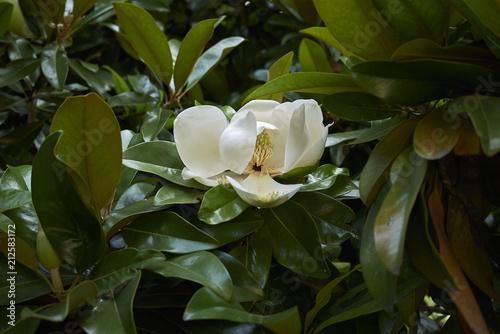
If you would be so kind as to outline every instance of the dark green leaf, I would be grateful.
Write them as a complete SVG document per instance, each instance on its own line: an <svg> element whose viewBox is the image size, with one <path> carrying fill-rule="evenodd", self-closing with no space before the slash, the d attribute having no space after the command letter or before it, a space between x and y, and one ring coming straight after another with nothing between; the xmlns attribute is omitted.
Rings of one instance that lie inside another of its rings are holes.
<svg viewBox="0 0 500 334"><path fill-rule="evenodd" d="M123 106L131 106L138 105L146 103L153 103L157 104L159 101L155 98L145 94L133 92L124 92L114 96L108 99L107 103L110 107Z"/></svg>
<svg viewBox="0 0 500 334"><path fill-rule="evenodd" d="M216 250L214 253L227 269L233 283L234 295L238 302L242 302L262 300L264 297L264 292L246 266L232 256L224 252Z"/></svg>
<svg viewBox="0 0 500 334"><path fill-rule="evenodd" d="M81 283L69 290L65 301L45 309L41 308L38 313L26 308L22 309L21 318L32 318L45 320L53 322L62 322L68 315L72 311L78 307L88 303L98 296L97 288L93 282L88 281Z"/></svg>
<svg viewBox="0 0 500 334"><path fill-rule="evenodd" d="M79 1L74 1L74 5L73 8L72 13L75 18L78 18L83 15L92 8L97 1L98 0L77 0Z"/></svg>
<svg viewBox="0 0 500 334"><path fill-rule="evenodd" d="M67 262L73 266L81 273L99 259L105 250L104 234L98 221L86 208L73 187L65 165L54 157L54 150L61 135L60 131L56 132L46 138L39 150L33 163L32 180L32 192L33 202L41 224L50 242L59 255Z"/></svg>
<svg viewBox="0 0 500 334"><path fill-rule="evenodd" d="M144 137L144 141L150 141L155 139L156 137L164 127L167 121L172 114L172 110L165 109L158 107L147 111L144 117L144 120L140 131Z"/></svg>
<svg viewBox="0 0 500 334"><path fill-rule="evenodd" d="M195 293L187 306L183 316L184 320L216 319L243 322L258 323L275 332L281 333L298 334L301 330L301 322L297 307L278 313L265 316L246 312L239 304L229 302L224 300L207 288L201 288Z"/></svg>
<svg viewBox="0 0 500 334"><path fill-rule="evenodd" d="M200 230L187 221L175 213L170 211L163 211L144 216L137 219L132 223L121 229L123 236L127 244L131 247L135 247L139 249L147 249L151 248L167 252L176 253L188 253L197 251L217 248L219 244L214 238Z"/></svg>
<svg viewBox="0 0 500 334"><path fill-rule="evenodd" d="M173 67L173 62L171 53L167 38L156 24L155 20L147 11L136 5L132 4L115 2L113 6L119 22L126 35L127 39L149 68L160 77L165 85L169 86L172 75Z"/></svg>
<svg viewBox="0 0 500 334"><path fill-rule="evenodd" d="M165 277L176 277L189 280L203 285L213 291L219 296L227 300L231 299L233 292L233 284L230 276L227 270L220 260L213 254L209 252L201 251L190 254L168 258L166 261L158 262L150 264L147 269L160 274Z"/></svg>
<svg viewBox="0 0 500 334"><path fill-rule="evenodd" d="M155 205L184 204L191 204L198 203L200 197L204 194L200 191L195 189L187 188L179 186L172 184L167 184L160 189L155 196L154 201Z"/></svg>
<svg viewBox="0 0 500 334"><path fill-rule="evenodd" d="M69 69L68 60L66 53L60 46L52 45L48 45L44 47L41 56L41 66L42 72L51 85L57 90L59 91L63 89Z"/></svg>
<svg viewBox="0 0 500 334"><path fill-rule="evenodd" d="M193 180L184 180L181 175L184 165L173 142L157 141L142 143L129 148L123 154L123 164L127 167L155 174L175 183L185 186L196 188L205 189L206 187Z"/></svg>
<svg viewBox="0 0 500 334"><path fill-rule="evenodd" d="M348 75L335 73L296 72L279 76L253 91L249 96L247 96L243 103L245 103L253 99L259 98L266 95L286 92L291 91L310 93L323 94L327 95L347 91L361 91L362 89Z"/></svg>
<svg viewBox="0 0 500 334"><path fill-rule="evenodd" d="M96 73L88 69L83 65L82 61L78 61L70 58L68 61L69 67L80 77L86 82L88 86L94 89L98 92L100 96L105 97L109 88L108 84Z"/></svg>
<svg viewBox="0 0 500 334"><path fill-rule="evenodd" d="M392 165L390 178L392 185L377 214L374 229L374 238L376 249L381 260L388 270L392 272L396 275L399 275L403 257L404 245L409 217L427 171L427 161L416 154L411 146L402 152L395 160Z"/></svg>
<svg viewBox="0 0 500 334"><path fill-rule="evenodd" d="M33 59L18 59L10 62L4 67L0 69L0 88L9 85L18 81L22 79L37 70L40 65L40 59Z"/></svg>
<svg viewBox="0 0 500 334"><path fill-rule="evenodd" d="M345 175L349 176L349 171L345 168L340 168L329 164L320 166L316 171L307 175L305 184L300 188L300 191L313 191L325 189L330 188L334 183L338 175Z"/></svg>
<svg viewBox="0 0 500 334"><path fill-rule="evenodd" d="M249 207L250 205L240 198L234 190L223 185L219 185L208 190L204 195L198 215L199 219L209 224L218 224L232 219L236 217Z"/></svg>
<svg viewBox="0 0 500 334"><path fill-rule="evenodd" d="M9 23L11 19L11 14L12 16L14 5L8 2L2 2L4 3L0 3L0 36L2 36L6 33L9 26Z"/></svg>
<svg viewBox="0 0 500 334"><path fill-rule="evenodd" d="M370 156L360 176L360 192L361 198L366 205L370 205L373 201L378 192L382 186L388 179L388 171L393 161L402 150L411 143L414 128L417 124L419 118L412 118L390 131L377 145Z"/></svg>
<svg viewBox="0 0 500 334"><path fill-rule="evenodd" d="M188 91L192 88L226 56L230 52L237 46L242 43L245 39L241 37L229 37L220 41L216 44L207 50L200 56L196 62L192 71L188 79L187 84L185 91Z"/></svg>
<svg viewBox="0 0 500 334"><path fill-rule="evenodd" d="M277 261L284 266L298 273L317 278L323 278L328 277L330 273L324 258L321 246L318 230L315 221L301 205L289 200L281 205L264 211L263 216L266 224L271 232L273 239L273 254Z"/></svg>
<svg viewBox="0 0 500 334"><path fill-rule="evenodd" d="M47 284L47 280L42 279L40 275L29 269L20 263L16 263L15 286L16 284L15 300L18 304L46 294L52 291L49 284ZM0 284L0 305L7 305L11 302L8 297L11 280L7 281L10 275L6 273L11 272L8 268L7 258L3 257L0 260L0 268L3 274L5 272L5 279L2 280Z"/></svg>
<svg viewBox="0 0 500 334"><path fill-rule="evenodd" d="M371 207L366 218L361 240L360 253L359 257L362 268L363 277L370 292L378 305L386 310L386 312L392 313L396 291L397 277L385 267L385 266L376 250L376 246L374 232L376 218L379 211L390 188L387 184L379 193Z"/></svg>
<svg viewBox="0 0 500 334"><path fill-rule="evenodd" d="M174 68L174 78L175 92L179 94L187 81L198 59L201 55L204 49L206 44L212 36L215 28L219 21L218 19L209 19L198 22L190 29L182 41L181 45L180 45L177 57L180 61L176 61Z"/></svg>
<svg viewBox="0 0 500 334"><path fill-rule="evenodd" d="M464 94L478 92L488 92L488 87L484 87L477 79L482 77L494 82L500 82L500 75L486 68L475 65L448 61L424 59L397 62L393 61L379 61L365 62L351 67L351 74L357 84L368 92L390 103L406 106L411 106L438 99L447 98L454 94Z"/></svg>
<svg viewBox="0 0 500 334"><path fill-rule="evenodd" d="M262 288L266 285L270 269L272 256L272 237L269 230L266 226L263 226L257 230L246 238L236 247L231 250L230 254L239 260L251 272Z"/></svg>
<svg viewBox="0 0 500 334"><path fill-rule="evenodd" d="M276 61L267 71L267 81L270 81L278 77L290 72L291 62L292 62L294 53L293 52L289 52ZM259 97L259 99L265 99L274 100L281 103L283 99L284 92L277 93L266 95Z"/></svg>
<svg viewBox="0 0 500 334"><path fill-rule="evenodd" d="M348 120L361 122L388 118L394 116L401 111L401 108L394 106L390 106L375 96L367 93L357 92L343 92L331 95L330 95L325 98L323 102L325 108L331 113L341 118Z"/></svg>
<svg viewBox="0 0 500 334"><path fill-rule="evenodd" d="M134 272L133 277L126 285L117 292L113 292L111 297L95 301L89 304L95 309L91 314L86 316L82 319L77 319L79 325L84 329L86 333L93 333L97 334L102 333L123 334L134 334L138 332L134 321L133 308L134 297L141 277L141 271Z"/></svg>
<svg viewBox="0 0 500 334"><path fill-rule="evenodd" d="M166 258L161 252L152 249L140 250L128 247L111 253L101 260L95 267L88 276L87 279L92 281L96 286L100 294L118 287L123 283L132 278L136 273L138 269L143 269L153 262L162 261Z"/></svg>

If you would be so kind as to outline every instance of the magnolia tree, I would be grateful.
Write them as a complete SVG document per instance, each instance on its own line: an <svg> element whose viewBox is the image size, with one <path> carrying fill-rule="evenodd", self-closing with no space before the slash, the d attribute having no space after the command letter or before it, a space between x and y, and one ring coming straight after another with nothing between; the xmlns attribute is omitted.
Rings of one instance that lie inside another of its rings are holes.
<svg viewBox="0 0 500 334"><path fill-rule="evenodd" d="M0 270L0 333L84 332L89 333L500 333L499 213L500 197L500 61L500 8L495 0L347 1L334 0L218 1L137 0L133 1L0 0Z"/></svg>

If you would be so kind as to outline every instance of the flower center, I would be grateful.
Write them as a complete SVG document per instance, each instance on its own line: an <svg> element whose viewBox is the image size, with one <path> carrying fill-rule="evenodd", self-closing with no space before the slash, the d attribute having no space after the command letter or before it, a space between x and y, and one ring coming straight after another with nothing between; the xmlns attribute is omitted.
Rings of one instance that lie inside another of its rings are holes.
<svg viewBox="0 0 500 334"><path fill-rule="evenodd" d="M269 168L264 165L268 159L272 156L273 152L273 146L271 142L271 139L266 129L264 129L257 137L254 152L246 170L247 173L259 172L263 172L268 173Z"/></svg>

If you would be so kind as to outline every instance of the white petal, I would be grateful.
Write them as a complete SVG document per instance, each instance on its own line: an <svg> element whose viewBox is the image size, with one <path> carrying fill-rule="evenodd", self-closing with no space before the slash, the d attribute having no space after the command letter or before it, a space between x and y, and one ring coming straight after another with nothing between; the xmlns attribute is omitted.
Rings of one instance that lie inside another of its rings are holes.
<svg viewBox="0 0 500 334"><path fill-rule="evenodd" d="M182 111L177 117L174 123L174 137L179 154L183 162L188 169L199 176L207 178L220 173L227 169L221 158L219 151L219 143L221 135L228 125L226 118L222 111L213 106L195 106Z"/></svg>
<svg viewBox="0 0 500 334"><path fill-rule="evenodd" d="M328 128L323 128L323 135L319 139L312 143L303 156L296 163L294 168L299 167L305 167L313 165L321 158L324 152L325 148L326 139L328 134Z"/></svg>
<svg viewBox="0 0 500 334"><path fill-rule="evenodd" d="M239 182L227 176L227 178L239 196L245 201L253 206L266 208L280 205L293 196L299 190L301 186L300 184L284 185L277 182L267 174L251 173L244 181Z"/></svg>
<svg viewBox="0 0 500 334"><path fill-rule="evenodd" d="M238 174L242 174L250 161L255 149L257 134L257 122L253 113L249 112L244 115L233 122L233 120L222 134L220 140L219 147L221 158L225 165L232 171Z"/></svg>
<svg viewBox="0 0 500 334"><path fill-rule="evenodd" d="M284 173L298 167L306 167L304 166L299 166L299 163L311 145L311 136L305 120L305 106L302 105L294 111L290 122L290 126L286 146L285 158Z"/></svg>
<svg viewBox="0 0 500 334"><path fill-rule="evenodd" d="M182 175L183 179L187 180L189 179L193 179L202 184L211 187L217 186L219 184L217 180L217 176L214 176L210 178L203 177L195 173L194 173L187 168L183 168Z"/></svg>
<svg viewBox="0 0 500 334"><path fill-rule="evenodd" d="M237 113L232 117L241 117L238 115L249 111L253 112L258 122L259 121L274 124L271 120L273 111L279 104L277 101L269 100L252 100L239 109Z"/></svg>

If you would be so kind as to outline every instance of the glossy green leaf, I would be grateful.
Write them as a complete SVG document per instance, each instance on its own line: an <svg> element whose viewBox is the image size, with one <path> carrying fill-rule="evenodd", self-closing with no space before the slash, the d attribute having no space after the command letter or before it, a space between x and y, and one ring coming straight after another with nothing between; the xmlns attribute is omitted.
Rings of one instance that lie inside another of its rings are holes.
<svg viewBox="0 0 500 334"><path fill-rule="evenodd" d="M47 80L55 89L59 91L63 89L69 69L67 53L60 46L52 45L48 45L44 47L41 56L41 68L42 72Z"/></svg>
<svg viewBox="0 0 500 334"><path fill-rule="evenodd" d="M328 95L340 92L349 91L361 91L361 89L348 75L335 73L297 72L293 73L285 74L268 82L254 91L247 97L243 103L245 103L253 99L259 98L266 95L286 92L289 91L322 94Z"/></svg>
<svg viewBox="0 0 500 334"><path fill-rule="evenodd" d="M21 318L31 318L40 319L53 322L62 322L68 315L72 311L78 307L88 303L98 297L98 293L97 288L93 282L87 281L77 285L69 291L64 302L55 305L48 308L42 309L38 312L35 312L27 308L22 309Z"/></svg>
<svg viewBox="0 0 500 334"><path fill-rule="evenodd" d="M113 210L119 210L126 207L134 204L138 202L146 199L152 195L156 190L156 185L148 182L138 182L131 185L119 198L119 199L113 202Z"/></svg>
<svg viewBox="0 0 500 334"><path fill-rule="evenodd" d="M317 278L324 278L328 277L330 273L323 254L319 237L318 229L314 220L302 206L292 200L290 200L281 205L264 211L263 216L266 224L271 232L273 239L273 255L280 264L298 273Z"/></svg>
<svg viewBox="0 0 500 334"><path fill-rule="evenodd" d="M96 286L100 294L118 287L123 283L135 276L138 269L143 269L152 263L159 261L163 261L166 257L160 252L152 249L140 250L134 248L128 247L127 248L112 252L101 260L92 270L87 279L93 282Z"/></svg>
<svg viewBox="0 0 500 334"><path fill-rule="evenodd" d="M84 66L82 61L78 61L70 58L68 60L68 64L71 70L84 80L90 88L92 88L98 92L100 96L105 97L107 94L107 90L109 89L109 85L96 73L88 69Z"/></svg>
<svg viewBox="0 0 500 334"><path fill-rule="evenodd" d="M59 255L67 262L73 266L81 273L96 262L104 252L105 248L104 235L98 220L88 211L73 187L65 165L54 157L54 150L61 135L60 131L56 132L46 138L39 150L33 163L32 180L32 190L33 204L41 224L50 242Z"/></svg>
<svg viewBox="0 0 500 334"><path fill-rule="evenodd" d="M447 108L437 108L432 110L420 121L415 129L413 139L413 145L416 153L422 157L431 160L440 159L452 151L459 138L459 129L460 122L458 114L452 114L451 110Z"/></svg>
<svg viewBox="0 0 500 334"><path fill-rule="evenodd" d="M464 111L468 114L481 141L481 147L487 156L493 156L500 151L500 134L497 130L500 123L500 114L497 112L500 105L500 98L496 97L476 95L471 95L458 98L450 103L449 108L454 115ZM490 84L496 84L496 82L491 80L491 75L487 79ZM491 85L488 89L494 89ZM485 80L483 84L488 85Z"/></svg>
<svg viewBox="0 0 500 334"><path fill-rule="evenodd" d="M201 191L195 189L187 188L179 186L172 184L167 184L160 189L155 196L154 201L155 205L184 204L191 204L198 203L203 194Z"/></svg>
<svg viewBox="0 0 500 334"><path fill-rule="evenodd" d="M0 186L0 213L4 212L4 211L8 210L22 206L31 202L31 193L28 191L13 189L1 189L4 188Z"/></svg>
<svg viewBox="0 0 500 334"><path fill-rule="evenodd" d="M377 214L374 227L374 237L375 247L381 260L387 269L396 275L400 274L400 269L403 259L404 246L409 217L419 192L427 170L427 161L416 154L413 148L409 147L402 152L395 160L391 169L391 175L396 170L397 176L390 175L392 185Z"/></svg>
<svg viewBox="0 0 500 334"><path fill-rule="evenodd" d="M340 43L344 47L357 56L361 58L370 60L375 59L388 59L399 45L398 39L396 33L373 4L358 0L346 3L340 0L313 0L318 12L331 33Z"/></svg>
<svg viewBox="0 0 500 334"><path fill-rule="evenodd" d="M388 179L388 171L393 161L402 150L411 143L413 131L418 122L418 118L413 118L403 123L395 128L384 137L381 140L373 150L361 174L359 187L361 198L366 205L370 205L373 201L381 187Z"/></svg>
<svg viewBox="0 0 500 334"><path fill-rule="evenodd" d="M123 106L132 106L149 103L157 104L159 101L158 99L148 95L140 93L127 91L109 98L107 102L110 107Z"/></svg>
<svg viewBox="0 0 500 334"><path fill-rule="evenodd" d="M333 71L329 63L326 55L324 51L320 45L312 40L307 38L303 38L299 46L299 50L298 55L299 61L302 71L307 72L324 72L329 73Z"/></svg>
<svg viewBox="0 0 500 334"><path fill-rule="evenodd" d="M173 69L173 62L171 53L167 38L157 25L153 17L147 11L136 5L127 3L115 2L113 5L119 23L126 34L128 40L134 49L150 69L160 77L166 86L170 85Z"/></svg>
<svg viewBox="0 0 500 334"><path fill-rule="evenodd" d="M135 247L139 249L147 249L151 248L167 252L176 253L188 253L203 250L218 248L218 243L214 238L195 227L192 224L175 213L170 211L162 211L138 218L132 223L122 229L122 234L127 244L131 247Z"/></svg>
<svg viewBox="0 0 500 334"><path fill-rule="evenodd" d="M444 290L453 289L455 283L453 278L444 263L432 239L429 228L429 222L427 214L427 208L424 199L420 197L416 201L415 206L410 217L407 234L406 243L406 248L409 257L412 262L425 277L438 287Z"/></svg>
<svg viewBox="0 0 500 334"><path fill-rule="evenodd" d="M68 98L59 108L53 120L51 127L51 133L62 129L63 133L56 147L57 158L75 171L79 175L72 180L78 179L77 184L82 186L77 189L83 200L100 216L100 211L109 205L112 199L120 178L122 158L120 127L112 109L95 93L91 93L85 96L77 96Z"/></svg>
<svg viewBox="0 0 500 334"><path fill-rule="evenodd" d="M450 97L451 93L460 94L479 92L488 92L488 87L483 87L477 78L483 78L495 82L500 81L500 75L484 67L475 65L448 61L423 59L404 61L379 61L365 62L351 67L351 75L356 83L366 91L390 103L406 106L411 106L438 99Z"/></svg>
<svg viewBox="0 0 500 334"><path fill-rule="evenodd" d="M394 53L390 59L399 61L403 60L422 59L434 59L470 63L481 65L486 65L496 61L496 58L489 50L469 45L456 44L445 47L437 44L431 40L423 38L418 38L401 45Z"/></svg>
<svg viewBox="0 0 500 334"><path fill-rule="evenodd" d="M44 20L50 21L55 24L61 23L64 15L65 10L66 0L54 0L52 3L48 3L42 0L35 0L36 5L37 5L41 15ZM76 1L80 3L84 1L82 1Z"/></svg>
<svg viewBox="0 0 500 334"><path fill-rule="evenodd" d="M92 8L97 1L98 0L78 0L73 2L73 8L72 13L75 18L78 18L83 15Z"/></svg>
<svg viewBox="0 0 500 334"><path fill-rule="evenodd" d="M37 70L40 65L40 59L35 59L28 58L24 59L20 59L14 60L10 62L4 67L0 69L0 88L14 83L24 78L30 74Z"/></svg>
<svg viewBox="0 0 500 334"><path fill-rule="evenodd" d="M331 113L343 119L361 122L388 118L394 116L401 111L401 108L389 105L375 96L367 93L357 92L343 92L331 95L330 95L325 98L323 102L324 107Z"/></svg>
<svg viewBox="0 0 500 334"><path fill-rule="evenodd" d="M291 63L293 59L293 52L289 52L276 61L268 70L267 75L267 80L268 82L278 77L290 72ZM278 93L270 94L259 97L259 99L263 99L274 100L280 103L282 102L284 93L280 92Z"/></svg>
<svg viewBox="0 0 500 334"><path fill-rule="evenodd" d="M212 36L216 25L221 21L217 19L209 19L198 22L190 29L183 39L179 48L177 58L183 61L176 61L174 68L174 84L176 93L179 94L187 81L194 67L196 62L201 55L205 47L205 46Z"/></svg>
<svg viewBox="0 0 500 334"><path fill-rule="evenodd" d="M372 127L364 131L353 141L349 144L353 145L368 142L375 140L380 139L390 132L393 129L406 120L406 118L402 117L395 117L390 119L384 120L380 122L372 122Z"/></svg>
<svg viewBox="0 0 500 334"><path fill-rule="evenodd" d="M189 91L214 68L236 47L246 40L241 37L234 37L230 37L223 39L208 49L197 59L193 69L187 81L185 91Z"/></svg>
<svg viewBox="0 0 500 334"><path fill-rule="evenodd" d="M172 110L165 109L158 107L146 112L142 126L140 130L144 137L144 141L150 141L155 139L156 137L164 127L167 121L172 114Z"/></svg>
<svg viewBox="0 0 500 334"><path fill-rule="evenodd" d="M14 6L11 3L7 2L2 2L4 3L0 3L0 36L2 36L6 33L9 26L10 21Z"/></svg>
<svg viewBox="0 0 500 334"><path fill-rule="evenodd" d="M184 180L181 175L184 165L173 142L159 141L151 141L153 142L142 143L129 148L123 154L123 164L128 167L142 171L152 173L162 177L172 182L185 186L195 188L205 189L206 187L193 180Z"/></svg>
<svg viewBox="0 0 500 334"><path fill-rule="evenodd" d="M250 210L247 210L235 218L222 224L213 225L209 225L203 222L199 222L196 226L203 231L211 236L218 241L219 245L224 245L237 240L253 232L262 226L263 222L262 218L254 212Z"/></svg>
<svg viewBox="0 0 500 334"><path fill-rule="evenodd" d="M266 284L270 269L272 257L272 237L269 230L266 226L263 226L257 230L246 238L236 247L231 250L230 254L236 258L252 273L256 280L263 289Z"/></svg>
<svg viewBox="0 0 500 334"><path fill-rule="evenodd" d="M500 8L498 3L494 0L480 0L474 1L468 0L464 0L464 1L470 9L488 29L489 29L498 37L500 37L500 28L498 25L498 21L497 19L500 14Z"/></svg>
<svg viewBox="0 0 500 334"><path fill-rule="evenodd" d="M389 190L389 186L387 184L379 193L369 211L365 223L361 240L360 253L360 261L362 268L362 272L364 280L371 294L377 303L386 310L386 312L392 313L396 291L397 277L385 267L376 249L376 244L374 235L375 223L379 211Z"/></svg>
<svg viewBox="0 0 500 334"><path fill-rule="evenodd" d="M330 164L326 164L321 166L315 171L311 173L306 176L306 181L299 191L315 191L329 188L334 184L338 175L349 175L349 171L345 168L341 168L334 166Z"/></svg>
<svg viewBox="0 0 500 334"><path fill-rule="evenodd" d="M207 288L201 288L194 294L186 308L183 317L184 321L207 319L214 319L235 321L236 319L240 322L258 323L275 332L281 333L298 334L301 330L301 322L297 307L292 308L282 312L269 315L260 315L246 312L239 304L229 302L224 300Z"/></svg>
<svg viewBox="0 0 500 334"><path fill-rule="evenodd" d="M317 222L318 229L320 233L321 240L323 244L330 244L335 243L336 240L328 240L332 237L327 233L333 230L338 233L342 237L345 235L350 236L357 237L357 236L346 223L355 219L355 215L351 208L341 202L326 194L318 192L312 192L310 193L300 193L294 196L293 200L303 206Z"/></svg>
<svg viewBox="0 0 500 334"><path fill-rule="evenodd" d="M231 278L233 285L233 290L234 296L238 302L256 301L264 299L265 294L261 287L245 265L229 254L215 249L214 253L226 268Z"/></svg>
<svg viewBox="0 0 500 334"><path fill-rule="evenodd" d="M165 277L175 277L185 279L202 284L226 300L230 300L233 293L233 284L230 275L226 268L218 258L210 252L201 251L193 253L169 258L165 261L150 264L147 269L155 272Z"/></svg>
<svg viewBox="0 0 500 334"><path fill-rule="evenodd" d="M108 240L124 226L132 221L141 215L166 209L171 205L155 205L153 197L140 201L128 206L118 210L114 210L109 213L105 218L103 225L103 229L106 236L106 240Z"/></svg>
<svg viewBox="0 0 500 334"><path fill-rule="evenodd" d="M427 38L441 44L444 37L443 33L447 27L447 22L449 14L448 6L446 2L429 0L424 0L417 2L400 2L396 3L389 0L375 0L373 2L381 14L384 15L386 21L394 28L398 35L399 39L402 43L418 38Z"/></svg>
<svg viewBox="0 0 500 334"><path fill-rule="evenodd" d="M198 214L199 219L209 224L218 224L232 219L236 217L250 206L250 205L240 198L234 190L223 185L219 185L212 188L205 193Z"/></svg>
<svg viewBox="0 0 500 334"><path fill-rule="evenodd" d="M32 202L27 204L4 212L3 215L13 222L16 227L16 236L20 237L31 247L29 248L35 249L36 243L36 239L38 228L38 222L39 220Z"/></svg>
<svg viewBox="0 0 500 334"><path fill-rule="evenodd" d="M133 334L138 332L134 321L133 308L134 298L141 276L141 271L133 273L133 278L122 288L117 292L113 292L111 297L89 303L91 307L95 307L94 311L89 315L81 319L77 319L79 325L84 329L86 333L100 333Z"/></svg>

